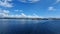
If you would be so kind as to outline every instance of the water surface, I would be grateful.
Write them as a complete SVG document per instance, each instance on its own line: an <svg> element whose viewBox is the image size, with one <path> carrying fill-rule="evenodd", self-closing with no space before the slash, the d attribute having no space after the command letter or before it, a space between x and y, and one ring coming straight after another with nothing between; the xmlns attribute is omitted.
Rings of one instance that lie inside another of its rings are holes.
<svg viewBox="0 0 60 34"><path fill-rule="evenodd" d="M60 20L30 20L18 19L0 19L0 34L60 34Z"/></svg>

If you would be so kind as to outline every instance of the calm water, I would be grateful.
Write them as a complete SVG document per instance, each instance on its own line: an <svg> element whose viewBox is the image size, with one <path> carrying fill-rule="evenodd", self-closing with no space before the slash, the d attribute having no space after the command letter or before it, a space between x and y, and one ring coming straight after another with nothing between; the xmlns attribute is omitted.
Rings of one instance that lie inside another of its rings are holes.
<svg viewBox="0 0 60 34"><path fill-rule="evenodd" d="M0 19L0 34L60 34L60 20L29 20L17 19Z"/></svg>

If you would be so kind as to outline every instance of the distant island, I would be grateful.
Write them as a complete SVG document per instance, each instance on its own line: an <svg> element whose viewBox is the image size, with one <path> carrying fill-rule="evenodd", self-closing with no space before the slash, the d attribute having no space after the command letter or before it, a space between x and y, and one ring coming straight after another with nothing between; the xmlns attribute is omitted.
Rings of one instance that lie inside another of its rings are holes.
<svg viewBox="0 0 60 34"><path fill-rule="evenodd" d="M37 20L60 20L60 18L26 18L22 17L18 18L12 17L3 17L5 18L0 18L1 19L26 19Z"/></svg>

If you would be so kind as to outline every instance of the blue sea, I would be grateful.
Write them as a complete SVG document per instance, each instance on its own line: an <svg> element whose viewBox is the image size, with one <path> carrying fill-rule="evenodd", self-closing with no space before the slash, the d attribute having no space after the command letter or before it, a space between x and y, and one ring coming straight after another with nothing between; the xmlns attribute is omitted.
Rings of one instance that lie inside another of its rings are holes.
<svg viewBox="0 0 60 34"><path fill-rule="evenodd" d="M31 20L19 19L0 19L0 34L60 34L60 20Z"/></svg>

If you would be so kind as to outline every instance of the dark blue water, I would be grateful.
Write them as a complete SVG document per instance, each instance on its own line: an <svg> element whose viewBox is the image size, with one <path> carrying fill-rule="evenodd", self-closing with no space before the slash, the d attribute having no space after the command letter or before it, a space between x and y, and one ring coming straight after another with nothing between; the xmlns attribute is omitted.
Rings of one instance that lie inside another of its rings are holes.
<svg viewBox="0 0 60 34"><path fill-rule="evenodd" d="M60 20L29 20L17 19L0 19L0 34L60 34Z"/></svg>

